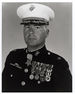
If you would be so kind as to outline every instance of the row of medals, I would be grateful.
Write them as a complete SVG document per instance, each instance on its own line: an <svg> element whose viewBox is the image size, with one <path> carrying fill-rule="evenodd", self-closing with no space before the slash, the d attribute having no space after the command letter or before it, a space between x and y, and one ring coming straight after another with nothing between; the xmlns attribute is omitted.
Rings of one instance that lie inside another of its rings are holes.
<svg viewBox="0 0 75 94"><path fill-rule="evenodd" d="M49 82L51 80L51 76L53 67L53 65L46 64L34 61L32 61L32 57L33 59L32 54L27 54L27 62L25 63L27 66L31 66L31 74L29 75L29 79L32 80L34 79L37 80L38 84L40 84L40 82L45 82L43 81ZM28 72L28 68L25 68L24 72L25 71L26 74Z"/></svg>

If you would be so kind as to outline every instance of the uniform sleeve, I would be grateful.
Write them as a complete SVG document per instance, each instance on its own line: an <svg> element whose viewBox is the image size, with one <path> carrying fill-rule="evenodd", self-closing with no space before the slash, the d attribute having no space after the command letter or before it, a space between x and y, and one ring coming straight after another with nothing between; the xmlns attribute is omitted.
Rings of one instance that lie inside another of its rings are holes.
<svg viewBox="0 0 75 94"><path fill-rule="evenodd" d="M60 60L58 64L59 64L57 68L57 90L59 91L68 92L72 92L72 77L71 72L70 72L68 63L63 59L64 60Z"/></svg>
<svg viewBox="0 0 75 94"><path fill-rule="evenodd" d="M6 59L5 65L4 69L2 73L2 91L5 92L3 91L8 91L10 87L9 84L10 81L8 80L10 80L9 75L10 70L11 72L10 63L13 62L13 54L14 53L10 52Z"/></svg>

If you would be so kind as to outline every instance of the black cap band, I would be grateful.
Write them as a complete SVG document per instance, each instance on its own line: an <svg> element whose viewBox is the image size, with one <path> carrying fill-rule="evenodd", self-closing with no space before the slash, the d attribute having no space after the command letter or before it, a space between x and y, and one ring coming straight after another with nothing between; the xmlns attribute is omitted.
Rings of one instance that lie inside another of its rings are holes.
<svg viewBox="0 0 75 94"><path fill-rule="evenodd" d="M45 20L41 19L42 20L34 19L23 19L21 25L27 25L31 24L40 25L49 25L49 22Z"/></svg>

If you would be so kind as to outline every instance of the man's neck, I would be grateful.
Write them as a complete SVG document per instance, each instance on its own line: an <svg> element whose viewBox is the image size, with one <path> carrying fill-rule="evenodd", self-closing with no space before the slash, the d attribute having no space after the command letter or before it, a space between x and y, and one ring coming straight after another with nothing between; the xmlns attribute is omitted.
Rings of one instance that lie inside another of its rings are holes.
<svg viewBox="0 0 75 94"><path fill-rule="evenodd" d="M38 46L27 46L27 48L29 52L33 52L38 50L42 48L42 46L43 48L45 44Z"/></svg>

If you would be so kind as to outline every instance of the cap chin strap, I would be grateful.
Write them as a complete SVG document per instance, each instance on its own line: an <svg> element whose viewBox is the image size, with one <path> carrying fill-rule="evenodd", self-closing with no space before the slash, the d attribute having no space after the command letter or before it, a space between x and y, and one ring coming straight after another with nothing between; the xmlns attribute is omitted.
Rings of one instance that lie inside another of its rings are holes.
<svg viewBox="0 0 75 94"><path fill-rule="evenodd" d="M34 18L31 19L27 18L29 19L24 18L26 19L22 19L22 21L21 25L25 25L23 24L27 25L31 24L40 25L49 25L49 21L46 20L42 18L40 19L41 18L37 19L32 19Z"/></svg>

